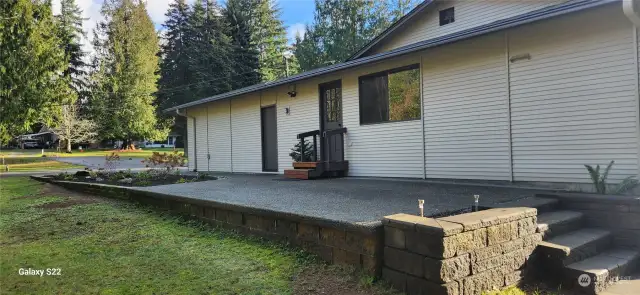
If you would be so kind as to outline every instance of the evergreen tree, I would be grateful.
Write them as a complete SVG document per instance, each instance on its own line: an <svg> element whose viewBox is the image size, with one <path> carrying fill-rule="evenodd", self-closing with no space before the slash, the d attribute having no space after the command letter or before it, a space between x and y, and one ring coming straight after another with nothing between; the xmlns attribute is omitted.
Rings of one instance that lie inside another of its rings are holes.
<svg viewBox="0 0 640 295"><path fill-rule="evenodd" d="M228 0L224 9L223 14L229 27L229 35L231 38L231 45L233 49L233 53L231 58L233 66L232 79L231 85L233 89L241 88L259 83L262 79L259 70L260 66L259 55L256 44L252 38L252 33L253 27L251 23L256 0Z"/></svg>
<svg viewBox="0 0 640 295"><path fill-rule="evenodd" d="M288 50L286 32L283 22L280 18L281 12L273 0L263 0L257 2L255 6L255 17L253 25L255 28L251 31L255 32L252 38L257 47L260 54L260 71L263 81L272 81L286 76L284 56L285 51Z"/></svg>
<svg viewBox="0 0 640 295"><path fill-rule="evenodd" d="M65 56L68 60L68 65L63 73L65 77L69 78L72 87L75 91L79 95L85 91L86 86L84 82L84 76L86 75L85 64L83 60L85 53L82 51L81 38L86 35L82 28L82 12L75 2L75 0L61 0L61 14L57 16L60 38L62 40Z"/></svg>
<svg viewBox="0 0 640 295"><path fill-rule="evenodd" d="M295 55L299 62L301 69L305 71L316 68L330 65L344 61L378 35L392 23L411 9L418 2L413 0L376 1L365 0L315 0L316 7L313 24L307 25L305 39L297 38L295 45Z"/></svg>
<svg viewBox="0 0 640 295"><path fill-rule="evenodd" d="M187 43L189 8L185 0L176 0L170 4L166 14L167 19L163 25L165 29L163 37L164 41L161 47L160 54L161 59L160 68L160 77L158 83L158 100L159 110L164 109L188 102L192 101L194 97L187 90L183 90L184 86L190 84L192 80L191 72L189 68L189 58L188 54Z"/></svg>
<svg viewBox="0 0 640 295"><path fill-rule="evenodd" d="M194 3L192 11L188 21L188 35L189 67L193 74L191 92L196 98L200 98L222 93L232 90L232 83L234 68L233 63L233 50L231 46L231 40L227 34L228 28L225 26L224 21L220 15L220 9L212 0L205 0L203 1ZM241 75L238 79L242 79Z"/></svg>
<svg viewBox="0 0 640 295"><path fill-rule="evenodd" d="M49 1L39 0L6 0L0 2L0 142L7 142L11 137L29 129L34 123L41 122L48 123L60 105L66 103L70 93L67 81L59 74L65 70L66 64L65 56L61 41L57 33L56 26Z"/></svg>
<svg viewBox="0 0 640 295"><path fill-rule="evenodd" d="M91 106L95 120L101 128L100 133L103 138L116 139L122 139L127 142L138 139L159 139L166 137L168 130L157 125L153 93L157 91L156 85L158 78L157 74L159 62L157 54L159 50L158 37L155 31L154 26L146 10L144 2L137 0L106 0L101 11L105 20L98 25L94 47L96 48L97 57L94 64L97 68L92 76L94 83Z"/></svg>

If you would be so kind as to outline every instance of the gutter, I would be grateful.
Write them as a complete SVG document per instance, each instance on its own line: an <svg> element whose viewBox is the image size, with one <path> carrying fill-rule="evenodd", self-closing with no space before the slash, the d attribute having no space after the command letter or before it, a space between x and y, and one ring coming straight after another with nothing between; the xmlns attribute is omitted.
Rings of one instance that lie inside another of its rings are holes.
<svg viewBox="0 0 640 295"><path fill-rule="evenodd" d="M378 54L364 57L346 62L313 70L278 80L254 85L184 104L164 110L164 112L171 112L177 109L190 107L214 101L235 97L244 94L252 93L260 90L273 88L277 86L286 85L299 81L356 67L361 65L370 64L381 61L419 51L444 45L503 30L520 26L527 24L584 10L594 8L613 3L619 2L622 0L583 0L579 1L572 1L534 11L506 19L499 20L488 24L475 27L436 38L423 41Z"/></svg>
<svg viewBox="0 0 640 295"><path fill-rule="evenodd" d="M197 156L196 149L197 147L195 138L196 136L196 118L194 117L188 116L186 112L182 113L181 113L179 108L175 109L175 114L178 116L184 117L188 119L192 119L193 123L193 135L194 139L193 143L194 155L194 171L197 171ZM188 137L187 139L187 155L188 153Z"/></svg>
<svg viewBox="0 0 640 295"><path fill-rule="evenodd" d="M623 0L622 4L623 12L636 27L640 27L640 0Z"/></svg>

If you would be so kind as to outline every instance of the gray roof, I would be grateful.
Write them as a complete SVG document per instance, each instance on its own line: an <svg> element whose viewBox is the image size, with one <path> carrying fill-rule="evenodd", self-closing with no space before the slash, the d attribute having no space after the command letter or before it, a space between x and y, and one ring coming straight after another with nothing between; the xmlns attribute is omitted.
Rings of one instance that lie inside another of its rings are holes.
<svg viewBox="0 0 640 295"><path fill-rule="evenodd" d="M210 102L216 101L292 83L315 77L348 69L363 65L404 55L418 51L451 43L510 28L519 26L538 21L583 10L598 7L603 5L621 1L619 0L574 0L540 9L510 18L500 20L487 24L464 30L443 36L411 44L389 51L348 61L333 65L316 69L291 76L274 81L253 85L235 90L166 109L165 112L191 107Z"/></svg>

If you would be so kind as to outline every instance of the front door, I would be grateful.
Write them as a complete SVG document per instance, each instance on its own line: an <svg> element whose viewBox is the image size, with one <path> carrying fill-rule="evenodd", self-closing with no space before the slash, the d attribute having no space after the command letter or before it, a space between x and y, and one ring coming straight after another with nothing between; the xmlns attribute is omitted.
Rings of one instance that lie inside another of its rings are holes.
<svg viewBox="0 0 640 295"><path fill-rule="evenodd" d="M319 85L320 99L320 106L321 134L325 131L342 128L342 103L341 80L331 82ZM343 138L341 134L336 134L334 135L328 136L321 141L321 146L322 160L327 161L343 161Z"/></svg>
<svg viewBox="0 0 640 295"><path fill-rule="evenodd" d="M263 171L276 172L278 171L278 161L277 138L277 131L276 108L274 105L269 107L265 107L261 109L261 120L262 142L262 157Z"/></svg>

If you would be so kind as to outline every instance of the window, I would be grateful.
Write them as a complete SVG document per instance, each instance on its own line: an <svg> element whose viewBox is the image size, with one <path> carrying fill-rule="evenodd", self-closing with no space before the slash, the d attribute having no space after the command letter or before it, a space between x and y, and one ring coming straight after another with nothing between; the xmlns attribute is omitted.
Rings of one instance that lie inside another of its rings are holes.
<svg viewBox="0 0 640 295"><path fill-rule="evenodd" d="M360 123L363 124L419 119L421 114L420 107L420 73L418 64L406 67L365 76L359 78Z"/></svg>
<svg viewBox="0 0 640 295"><path fill-rule="evenodd" d="M439 22L440 26L443 26L447 24L453 23L455 20L454 6L446 9L439 11Z"/></svg>

